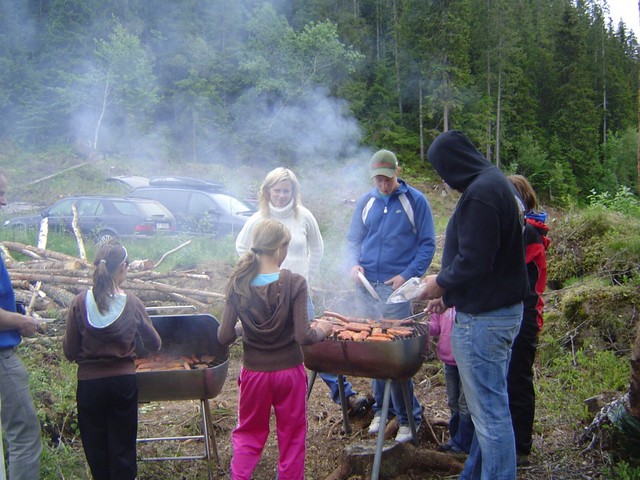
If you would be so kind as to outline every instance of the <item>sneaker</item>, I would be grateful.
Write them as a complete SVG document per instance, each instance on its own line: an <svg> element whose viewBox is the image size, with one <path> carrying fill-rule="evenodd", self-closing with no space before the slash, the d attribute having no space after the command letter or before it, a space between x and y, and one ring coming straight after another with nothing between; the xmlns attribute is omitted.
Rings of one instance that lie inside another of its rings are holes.
<svg viewBox="0 0 640 480"><path fill-rule="evenodd" d="M377 434L380 428L381 419L380 415L374 415L374 416L370 424L368 431L369 434Z"/></svg>
<svg viewBox="0 0 640 480"><path fill-rule="evenodd" d="M356 413L363 409L367 406L368 402L367 398L363 396L358 394L350 395L347 400L348 406L352 413Z"/></svg>
<svg viewBox="0 0 640 480"><path fill-rule="evenodd" d="M401 443L405 443L411 441L413 438L410 426L408 425L400 425L397 433L395 439L396 442Z"/></svg>
<svg viewBox="0 0 640 480"><path fill-rule="evenodd" d="M527 454L517 454L517 467L526 467L530 466L530 462L529 455Z"/></svg>

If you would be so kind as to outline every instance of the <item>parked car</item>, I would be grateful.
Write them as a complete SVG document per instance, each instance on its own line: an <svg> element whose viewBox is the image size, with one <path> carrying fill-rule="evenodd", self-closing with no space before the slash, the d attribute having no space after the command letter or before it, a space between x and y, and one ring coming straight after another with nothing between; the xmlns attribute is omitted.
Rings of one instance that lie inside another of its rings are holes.
<svg viewBox="0 0 640 480"><path fill-rule="evenodd" d="M83 235L91 236L98 242L103 242L113 238L122 238L151 235L163 232L176 232L176 220L170 211L160 203L152 200L119 196L93 195L78 195L62 199L42 211L40 215L35 215L14 217L5 221L4 226L16 229L38 228L43 218L47 216L50 230L71 231L73 218L72 205L76 206L78 217L78 226Z"/></svg>
<svg viewBox="0 0 640 480"><path fill-rule="evenodd" d="M172 212L176 219L177 231L192 233L200 233L220 235L237 235L248 219L255 211L255 209L233 196L223 191L224 186L186 177L158 177L150 179L149 186L136 188L127 195L132 198L146 198L161 202Z"/></svg>

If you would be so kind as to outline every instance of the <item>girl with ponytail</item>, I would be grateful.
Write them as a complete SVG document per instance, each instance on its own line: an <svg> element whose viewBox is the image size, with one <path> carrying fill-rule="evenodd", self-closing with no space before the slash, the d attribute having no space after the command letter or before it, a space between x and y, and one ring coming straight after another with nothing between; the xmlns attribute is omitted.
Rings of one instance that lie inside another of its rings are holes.
<svg viewBox="0 0 640 480"><path fill-rule="evenodd" d="M278 478L300 480L304 479L304 465L306 430L306 400L307 378L300 346L322 341L331 331L331 324L327 322L308 323L307 308L307 282L303 276L280 268L286 256L291 235L283 224L273 219L259 221L253 232L251 247L240 258L227 284L225 307L221 326L218 330L218 338L223 345L230 345L241 335L243 348L243 364L238 381L239 389L238 423L232 434L233 456L231 462L232 480L250 479L258 462L268 436L271 408L275 411L279 449Z"/></svg>
<svg viewBox="0 0 640 480"><path fill-rule="evenodd" d="M66 358L77 363L77 393L78 423L84 450L93 478L97 480L134 480L137 474L136 445L138 422L138 392L134 363L137 337L141 342L143 347L150 351L158 351L162 341L154 328L142 302L135 296L122 290L121 285L126 278L129 264L126 249L120 243L112 242L99 247L94 263L93 286L75 297L68 311L66 331L63 340L63 347Z"/></svg>

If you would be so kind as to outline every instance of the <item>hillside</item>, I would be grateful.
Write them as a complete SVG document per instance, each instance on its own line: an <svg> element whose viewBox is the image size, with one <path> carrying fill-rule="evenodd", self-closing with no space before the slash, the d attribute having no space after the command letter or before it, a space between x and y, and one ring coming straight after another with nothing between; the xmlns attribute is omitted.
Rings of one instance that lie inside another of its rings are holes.
<svg viewBox="0 0 640 480"><path fill-rule="evenodd" d="M640 227L636 220L599 209L550 211L549 289L545 296L547 307L535 373L538 397L532 466L519 471L519 479L576 479L638 478L605 441L595 443L588 451L576 440L595 415L583 401L594 397L596 406L621 395L629 387L629 353L638 328L638 266L640 262ZM10 171L12 181L8 199L43 206L68 193L104 193L111 190L103 179L116 174L185 174L223 182L240 195L254 193L265 172L240 168L231 171L218 165L127 164L93 160L58 176L54 174L83 162L63 154L57 158L38 158L27 164L5 156L0 157L0 164ZM87 478L75 423L74 368L61 358L59 339L65 325L61 316L44 335L25 343L21 353L31 372L31 385L49 444L44 459L44 478ZM349 301L352 289L342 264L345 231L356 199L369 187L364 166L353 164L322 173L301 170L303 201L318 218L327 245L322 275L314 290L317 308L339 310ZM371 443L366 431L371 412L352 419L352 434L343 433L340 409L332 403L322 382L316 382L309 403L309 442L306 479L322 480L333 471L344 447ZM444 421L448 416L441 363L431 354L415 377L416 391L432 427L421 429L418 452L432 452L445 435ZM194 280L188 287L221 292L233 260L228 240L199 239L191 252L177 255L164 267L206 274L209 280ZM141 406L141 434L156 436L199 433L197 401L179 402L155 402ZM210 401L220 460L225 469L230 459L230 433L234 425L240 352L237 346L233 350L226 382L220 395ZM426 170L419 175L411 172L410 182L426 193L433 210L441 247L441 233L458 197ZM179 462L154 462L141 464L141 479L181 478L189 480L206 477L206 469L199 463L184 469ZM396 479L443 478L455 473L457 459L440 454L451 470L409 471ZM255 478L272 478L275 467L276 445L271 437ZM137 244L131 248L136 259L160 256L156 246ZM362 393L371 392L368 379L355 377L352 381ZM144 456L160 452L174 454L176 446L141 451ZM183 452L198 447L188 441L178 448ZM207 312L219 317L221 308L218 303ZM432 268L438 270L437 257Z"/></svg>

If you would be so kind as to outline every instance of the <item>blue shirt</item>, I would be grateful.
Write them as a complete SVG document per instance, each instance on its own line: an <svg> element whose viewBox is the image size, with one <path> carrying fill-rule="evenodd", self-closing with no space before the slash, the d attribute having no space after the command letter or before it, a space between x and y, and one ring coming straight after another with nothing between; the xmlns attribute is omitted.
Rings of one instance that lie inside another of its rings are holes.
<svg viewBox="0 0 640 480"><path fill-rule="evenodd" d="M7 269L1 257L0 258L0 308L10 312L16 312L16 308L15 295ZM12 330L4 330L0 331L0 348L11 347L17 346L21 341L22 337L17 329Z"/></svg>

